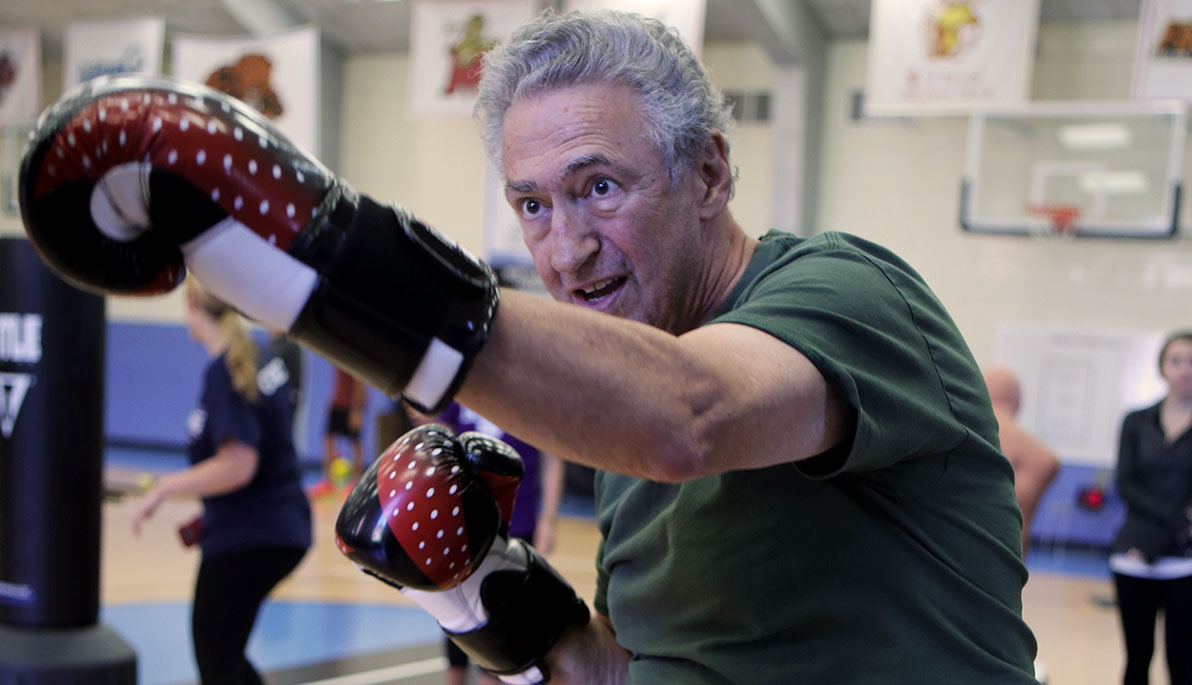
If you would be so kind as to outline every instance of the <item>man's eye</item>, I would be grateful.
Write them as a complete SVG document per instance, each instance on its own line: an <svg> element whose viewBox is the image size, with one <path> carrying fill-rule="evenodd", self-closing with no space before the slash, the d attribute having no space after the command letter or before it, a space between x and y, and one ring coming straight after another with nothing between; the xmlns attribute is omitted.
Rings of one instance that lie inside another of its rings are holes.
<svg viewBox="0 0 1192 685"><path fill-rule="evenodd" d="M609 194L616 188L616 184L607 178L602 178L595 181L592 188L593 195L598 196L603 196Z"/></svg>
<svg viewBox="0 0 1192 685"><path fill-rule="evenodd" d="M526 217L532 217L537 215L542 209L541 205L537 200L529 199L523 199L520 203L522 215Z"/></svg>

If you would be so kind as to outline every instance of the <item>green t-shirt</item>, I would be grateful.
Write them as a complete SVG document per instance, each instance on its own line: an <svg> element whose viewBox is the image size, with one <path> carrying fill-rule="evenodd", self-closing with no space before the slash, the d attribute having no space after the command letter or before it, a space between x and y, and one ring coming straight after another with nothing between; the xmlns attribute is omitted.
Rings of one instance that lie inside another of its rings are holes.
<svg viewBox="0 0 1192 685"><path fill-rule="evenodd" d="M1034 636L1021 618L1021 591L1027 576L1021 557L1021 516L1014 496L1012 467L998 449L997 426L979 369L949 315L915 271L886 249L849 235L830 232L807 240L773 231L765 236L725 307L710 323L731 322L764 330L803 352L857 413L856 431L848 443L814 459L670 484L599 472L596 489L600 544L596 609L610 617L620 644L635 654L629 676L633 683L834 683L1033 683Z"/></svg>

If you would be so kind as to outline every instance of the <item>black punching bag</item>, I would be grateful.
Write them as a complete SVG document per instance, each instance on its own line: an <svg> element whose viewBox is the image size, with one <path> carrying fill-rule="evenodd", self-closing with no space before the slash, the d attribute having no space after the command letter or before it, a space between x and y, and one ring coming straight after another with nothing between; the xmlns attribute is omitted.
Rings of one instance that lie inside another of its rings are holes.
<svg viewBox="0 0 1192 685"><path fill-rule="evenodd" d="M50 272L25 238L0 237L0 683L135 683L135 656L117 635L98 625L103 443L103 403L105 322L103 298L74 288Z"/></svg>

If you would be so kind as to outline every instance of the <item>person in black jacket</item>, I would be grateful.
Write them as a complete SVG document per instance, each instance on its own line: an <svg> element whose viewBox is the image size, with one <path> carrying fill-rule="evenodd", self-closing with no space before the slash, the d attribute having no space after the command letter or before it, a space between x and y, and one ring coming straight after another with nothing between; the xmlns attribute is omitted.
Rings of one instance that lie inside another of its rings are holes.
<svg viewBox="0 0 1192 685"><path fill-rule="evenodd" d="M1117 535L1110 560L1126 647L1125 685L1147 684L1158 611L1164 612L1166 655L1171 684L1192 684L1192 594L1192 330L1175 333L1166 340L1159 355L1159 371L1169 388L1166 396L1155 405L1127 414L1121 428L1116 486L1127 508L1127 516Z"/></svg>

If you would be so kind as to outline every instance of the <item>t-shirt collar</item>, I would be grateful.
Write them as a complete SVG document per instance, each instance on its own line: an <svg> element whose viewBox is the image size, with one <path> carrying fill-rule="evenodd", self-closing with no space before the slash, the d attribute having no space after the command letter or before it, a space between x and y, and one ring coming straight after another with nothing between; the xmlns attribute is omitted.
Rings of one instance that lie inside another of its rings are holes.
<svg viewBox="0 0 1192 685"><path fill-rule="evenodd" d="M783 251L783 247L780 242L779 238L792 237L790 233L772 229L759 239L759 242L744 272L732 289L712 318L718 317L732 310L746 289L761 273L764 269L775 261Z"/></svg>

